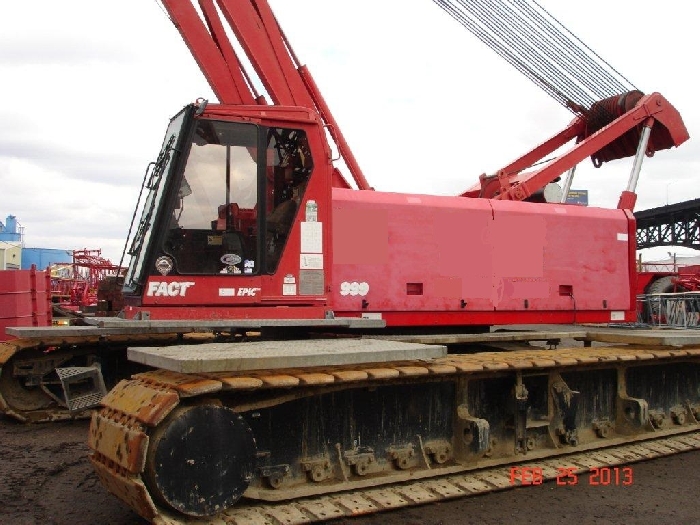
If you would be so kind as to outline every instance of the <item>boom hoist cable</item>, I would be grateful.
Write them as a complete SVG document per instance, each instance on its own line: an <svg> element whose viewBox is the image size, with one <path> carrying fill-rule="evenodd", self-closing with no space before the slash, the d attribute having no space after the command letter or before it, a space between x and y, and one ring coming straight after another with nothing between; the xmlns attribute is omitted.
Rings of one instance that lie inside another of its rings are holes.
<svg viewBox="0 0 700 525"><path fill-rule="evenodd" d="M558 102L572 112L585 117L586 127L581 139L596 132L633 107L644 95L631 82L564 26L535 0L433 0L443 9L498 54ZM615 143L608 145L603 152L592 157L595 166L599 166L606 161L633 155L638 141L638 133L633 132Z"/></svg>
<svg viewBox="0 0 700 525"><path fill-rule="evenodd" d="M587 114L597 101L639 89L584 43L534 0L434 0L440 7L503 58L566 108L577 114Z"/></svg>
<svg viewBox="0 0 700 525"><path fill-rule="evenodd" d="M481 174L479 183L466 190L461 196L518 200L527 199L567 172L564 194L555 198L564 203L576 165L588 155L596 168L609 161L634 156L635 160L629 183L617 207L633 209L635 197L634 193L642 157L684 143L689 137L679 113L658 93L646 95L564 26L535 0L433 0L436 4L554 99L577 116L566 129L492 175ZM575 137L576 145L554 160L549 159L536 163Z"/></svg>

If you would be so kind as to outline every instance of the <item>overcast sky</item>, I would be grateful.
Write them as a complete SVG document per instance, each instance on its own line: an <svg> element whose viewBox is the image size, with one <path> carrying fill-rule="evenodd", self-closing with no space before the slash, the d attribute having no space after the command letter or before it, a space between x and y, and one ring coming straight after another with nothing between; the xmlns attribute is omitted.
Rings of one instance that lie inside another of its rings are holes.
<svg viewBox="0 0 700 525"><path fill-rule="evenodd" d="M12 213L25 228L25 246L73 249L102 248L103 254L118 263L146 165L157 155L168 121L180 108L199 97L216 100L179 35L155 0L122 0L115 2L84 0L6 2L0 22L0 162L0 221ZM456 195L474 182L481 173L496 170L565 126L573 116L504 62L430 0L356 0L352 2L321 0L269 1L300 60L308 65L370 183L378 190ZM700 112L695 83L696 20L687 1L673 0L664 2L632 0L572 2L540 0L545 8L644 92L660 91L681 112L692 138L700 132ZM700 147L693 138L677 150L664 151L645 161L638 188L638 210L699 197ZM614 207L628 179L631 158L594 170L586 160L578 172L574 187L589 190L590 205Z"/></svg>

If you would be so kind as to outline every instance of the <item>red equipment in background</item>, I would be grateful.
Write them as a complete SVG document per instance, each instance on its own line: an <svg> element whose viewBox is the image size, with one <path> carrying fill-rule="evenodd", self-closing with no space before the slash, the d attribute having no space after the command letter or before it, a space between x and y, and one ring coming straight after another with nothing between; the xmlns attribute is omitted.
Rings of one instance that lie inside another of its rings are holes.
<svg viewBox="0 0 700 525"><path fill-rule="evenodd" d="M700 305L698 294L700 290L700 265L679 266L675 261L671 263L639 263L637 281L637 304L638 322L645 325L666 326L672 326L680 328L695 327L700 326Z"/></svg>
<svg viewBox="0 0 700 525"><path fill-rule="evenodd" d="M694 265L690 266L680 267L678 271L678 275L674 280L674 284L682 290L694 292L700 291L700 265Z"/></svg>
<svg viewBox="0 0 700 525"><path fill-rule="evenodd" d="M15 338L4 333L7 327L37 327L50 326L52 321L50 282L49 274L45 271L38 271L33 264L30 270L0 270L0 342Z"/></svg>
<svg viewBox="0 0 700 525"><path fill-rule="evenodd" d="M676 263L639 263L638 268L637 295L642 295L647 294L670 293L695 292L700 291L700 265L695 265L681 266Z"/></svg>
<svg viewBox="0 0 700 525"><path fill-rule="evenodd" d="M98 288L101 281L108 277L116 277L119 273L120 267L114 264L108 259L102 257L100 249L90 250L73 250L73 262L70 264L56 265L51 268L51 293L53 302L58 304L63 309L75 311L80 311L97 305L98 297Z"/></svg>

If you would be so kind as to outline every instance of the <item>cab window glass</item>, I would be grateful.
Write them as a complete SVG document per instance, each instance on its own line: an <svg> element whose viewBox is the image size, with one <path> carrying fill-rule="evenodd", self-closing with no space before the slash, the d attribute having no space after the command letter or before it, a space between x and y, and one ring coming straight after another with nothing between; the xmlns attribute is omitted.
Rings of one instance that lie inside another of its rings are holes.
<svg viewBox="0 0 700 525"><path fill-rule="evenodd" d="M268 132L267 151L267 177L265 207L266 212L265 245L266 271L273 274L276 269L304 194L310 176L313 168L313 164L305 132L301 130L281 128L270 128Z"/></svg>
<svg viewBox="0 0 700 525"><path fill-rule="evenodd" d="M200 120L197 125L163 248L164 252L173 258L176 271L181 274L252 274L258 272L257 262L258 246L257 217L258 207L257 127L253 125L205 120Z"/></svg>

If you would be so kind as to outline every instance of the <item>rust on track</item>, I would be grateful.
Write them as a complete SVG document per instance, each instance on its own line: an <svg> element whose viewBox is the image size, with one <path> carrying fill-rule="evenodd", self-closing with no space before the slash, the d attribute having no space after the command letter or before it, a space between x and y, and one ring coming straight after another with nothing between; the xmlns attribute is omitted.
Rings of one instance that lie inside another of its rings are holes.
<svg viewBox="0 0 700 525"><path fill-rule="evenodd" d="M356 386L389 385L424 378L437 379L450 376L485 377L521 370L540 372L595 369L618 365L700 361L700 346L678 348L623 345L622 346L549 350L539 349L454 355L417 362L384 363L372 365L211 374L183 374L161 370L148 371L121 382L103 400L103 409L93 417L90 458L103 484L144 518L159 524L211 523L211 518L205 520L176 516L160 507L151 497L142 477L144 460L151 432L178 404L201 397L209 399L222 395L284 388L289 400L300 387L320 392ZM380 478L369 478L337 484L330 488L312 484L284 491L284 497L293 496L293 501L269 502L283 494L251 487L244 495L246 501L216 516L216 522L234 525L267 525L309 523L344 516L352 516L510 488L510 464L526 466L537 459L546 479L552 479L563 460L583 472L593 467L612 466L700 448L699 422L693 418L683 425L639 435L617 437L581 446L541 450L505 458L479 460L473 464L433 468L417 472L403 471ZM249 411L250 405L233 406Z"/></svg>

